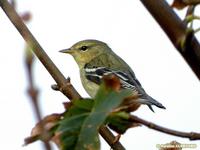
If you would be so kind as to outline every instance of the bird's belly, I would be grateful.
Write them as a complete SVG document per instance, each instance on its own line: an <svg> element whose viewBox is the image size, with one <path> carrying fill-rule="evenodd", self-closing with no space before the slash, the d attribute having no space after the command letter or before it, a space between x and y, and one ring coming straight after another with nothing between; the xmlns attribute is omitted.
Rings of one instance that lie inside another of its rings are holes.
<svg viewBox="0 0 200 150"><path fill-rule="evenodd" d="M99 88L99 85L95 84L95 83L90 81L86 78L84 73L80 73L81 77L81 81L84 88L89 95L93 98L94 98Z"/></svg>

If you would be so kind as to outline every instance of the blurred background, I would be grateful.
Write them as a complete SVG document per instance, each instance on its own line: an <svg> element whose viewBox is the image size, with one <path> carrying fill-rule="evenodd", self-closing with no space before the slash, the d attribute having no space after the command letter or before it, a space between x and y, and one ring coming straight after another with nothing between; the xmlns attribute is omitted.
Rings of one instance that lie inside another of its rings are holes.
<svg viewBox="0 0 200 150"><path fill-rule="evenodd" d="M31 21L27 24L30 30L53 61L65 76L71 78L71 82L83 97L88 97L80 82L78 68L72 57L58 52L61 49L67 48L78 41L86 39L97 39L105 42L132 67L137 77L142 84L145 90L153 97L163 104L168 109L164 110L155 108L155 113L152 113L146 106L142 106L135 114L142 118L166 127L187 132L193 131L200 132L200 120L198 116L200 103L200 86L199 81L186 63L173 46L163 31L140 2L132 0L61 0L17 0L16 10L21 14L28 11L33 15ZM0 66L1 70L0 81L1 85L0 104L0 145L1 149L14 150L42 150L41 142L36 142L27 146L23 147L23 139L29 135L37 120L32 108L31 102L27 94L27 73L25 69L25 53L24 49L25 45L24 40L7 18L1 8L0 10ZM168 143L174 140L184 144L197 144L197 150L200 146L199 141L190 141L186 139L168 135L143 127L130 129L119 139L128 150L135 149L149 150L157 149L155 144L163 144ZM68 99L59 92L53 91L50 86L55 83L52 78L40 62L37 59L34 65L34 80L39 91L40 106L43 116L53 113L59 113L64 111L62 103ZM180 11L176 11L181 18L184 18L186 10L184 9ZM102 149L110 149L106 142L102 138ZM200 27L200 22L195 22L194 27ZM195 13L200 15L200 10L198 6ZM200 42L200 32L195 35ZM172 4L172 0L167 1Z"/></svg>

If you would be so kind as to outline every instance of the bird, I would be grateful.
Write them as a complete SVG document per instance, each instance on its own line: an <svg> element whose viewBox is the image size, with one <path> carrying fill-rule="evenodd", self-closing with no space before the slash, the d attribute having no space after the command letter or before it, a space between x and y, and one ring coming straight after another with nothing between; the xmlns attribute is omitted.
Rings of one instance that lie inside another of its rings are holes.
<svg viewBox="0 0 200 150"><path fill-rule="evenodd" d="M60 52L70 54L75 60L79 68L81 81L84 88L89 95L94 98L102 82L102 78L107 75L111 75L112 74L119 78L121 87L121 89L129 89L133 91L133 95L137 95L138 97L137 99L131 100L130 99L122 105L127 105L128 109L128 111L134 111L138 109L141 104L147 105L150 109L150 110L154 112L152 107L153 105L163 109L166 109L162 104L147 94L140 83L137 79L134 73L129 65L119 56L105 43L101 41L92 39L86 39L88 40L83 40L76 43L69 48L58 51ZM128 106L129 104L131 107Z"/></svg>

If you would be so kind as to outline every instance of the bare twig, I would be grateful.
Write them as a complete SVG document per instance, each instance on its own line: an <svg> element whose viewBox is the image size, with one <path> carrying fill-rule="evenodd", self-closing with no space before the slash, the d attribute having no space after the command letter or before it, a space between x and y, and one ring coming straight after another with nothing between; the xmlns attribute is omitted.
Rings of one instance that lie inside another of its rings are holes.
<svg viewBox="0 0 200 150"><path fill-rule="evenodd" d="M38 89L34 86L33 77L32 69L34 58L34 57L31 51L30 52L30 48L26 45L25 52L26 53L25 58L25 63L27 71L29 87L27 92L30 97L30 99L33 105L33 108L35 112L37 119L40 123L41 119L41 115L38 103ZM25 21L29 21L30 19L30 13L28 12L21 14L21 18ZM51 150L51 146L48 141L45 141L44 144L44 148L47 150ZM39 127L41 130L43 134L42 134L43 136L47 136L47 132L45 132L44 126L41 124ZM15 0L11 0L11 4L16 10L16 2ZM27 16L28 13L29 17L25 17L23 16Z"/></svg>
<svg viewBox="0 0 200 150"><path fill-rule="evenodd" d="M41 122L42 119L41 114L38 103L38 90L35 86L33 80L33 75L32 70L33 62L34 58L32 53L27 47L26 50L26 54L25 58L26 57L25 61L27 72L29 84L28 93L30 97L31 101L33 105L33 108L34 110L38 121ZM45 137L44 138L48 136L47 134L48 134L45 130L43 124L42 125L41 123L40 128L43 134L41 134ZM45 141L44 144L46 150L51 150L51 147L48 141Z"/></svg>
<svg viewBox="0 0 200 150"><path fill-rule="evenodd" d="M71 84L63 75L60 71L55 65L34 37L26 26L22 21L18 14L16 12L13 8L8 2L7 0L0 0L0 5L10 20L17 29L22 36L30 47L31 47L34 53L42 63L45 67L56 82L61 92L71 100L74 99L80 99L81 97L79 94ZM115 137L109 130L102 130L101 133L102 136L106 141L112 138L116 138ZM118 150L123 150L124 148L119 141L109 146L114 147L115 144L118 144Z"/></svg>
<svg viewBox="0 0 200 150"><path fill-rule="evenodd" d="M189 38L185 38L188 34L188 30L187 26L176 14L173 10L168 4L165 0L140 0L152 15L162 28L165 32L173 44L190 66L195 74L200 80L200 66L199 68L200 60L200 45L192 32L190 35L189 33ZM184 38L187 39L185 42L185 46L184 51L181 45L181 44Z"/></svg>
<svg viewBox="0 0 200 150"><path fill-rule="evenodd" d="M100 130L99 128L99 132L102 136L102 134L106 134L106 137L108 138L104 138L109 145L110 145L113 150L125 150L125 149L118 140L116 142L116 137L112 136L113 135L111 131L110 133L110 130L105 126L101 126Z"/></svg>
<svg viewBox="0 0 200 150"><path fill-rule="evenodd" d="M129 120L133 122L134 123L139 123L148 127L155 130L168 134L176 136L185 138L189 138L191 140L200 140L200 133L190 132L191 133L187 132L183 132L170 129L157 125L151 122L149 122L136 116L132 115L130 115L129 118Z"/></svg>
<svg viewBox="0 0 200 150"><path fill-rule="evenodd" d="M193 15L195 8L195 6L189 6L186 13L185 18L190 15Z"/></svg>
<svg viewBox="0 0 200 150"><path fill-rule="evenodd" d="M54 79L58 85L62 90L63 94L64 94L71 99L73 98L78 99L81 97L71 84L68 83L66 79L58 69L46 53L34 37L26 26L22 21L20 17L13 8L7 1L8 0L0 0L0 4L2 8L8 17L15 26L27 43L32 49L34 53L42 63Z"/></svg>
<svg viewBox="0 0 200 150"><path fill-rule="evenodd" d="M187 26L189 22L190 24L189 28L193 29L193 20L198 18L197 17L197 16L194 15L195 7L196 6L192 5L188 7L184 20L183 20L185 24L186 22ZM194 33L195 35L195 30Z"/></svg>
<svg viewBox="0 0 200 150"><path fill-rule="evenodd" d="M200 0L182 0L185 4L190 5L195 5L200 4Z"/></svg>

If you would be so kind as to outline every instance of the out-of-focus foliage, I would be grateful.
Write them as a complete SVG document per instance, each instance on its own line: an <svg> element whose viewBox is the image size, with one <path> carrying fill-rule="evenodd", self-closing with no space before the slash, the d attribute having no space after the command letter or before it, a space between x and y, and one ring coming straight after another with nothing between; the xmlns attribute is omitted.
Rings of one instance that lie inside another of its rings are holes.
<svg viewBox="0 0 200 150"><path fill-rule="evenodd" d="M42 123L49 135L44 137L44 132L38 129L41 126L36 125L36 126L33 130L32 135L26 139L25 143L28 144L33 142L39 139L44 141L47 140L51 140L57 144L60 149L65 150L99 150L100 148L100 142L99 138L98 131L101 125L105 124L109 124L110 127L119 133L124 133L128 128L132 127L133 123L128 123L128 113L121 111L116 111L116 108L120 106L124 99L125 98L131 95L132 91L128 90L119 90L119 82L114 77L113 81L109 79L104 82L101 86L94 99L87 99L75 100L71 102L66 111L62 115L57 115L56 119L51 120L47 118L45 122ZM56 115L49 115L53 118Z"/></svg>

